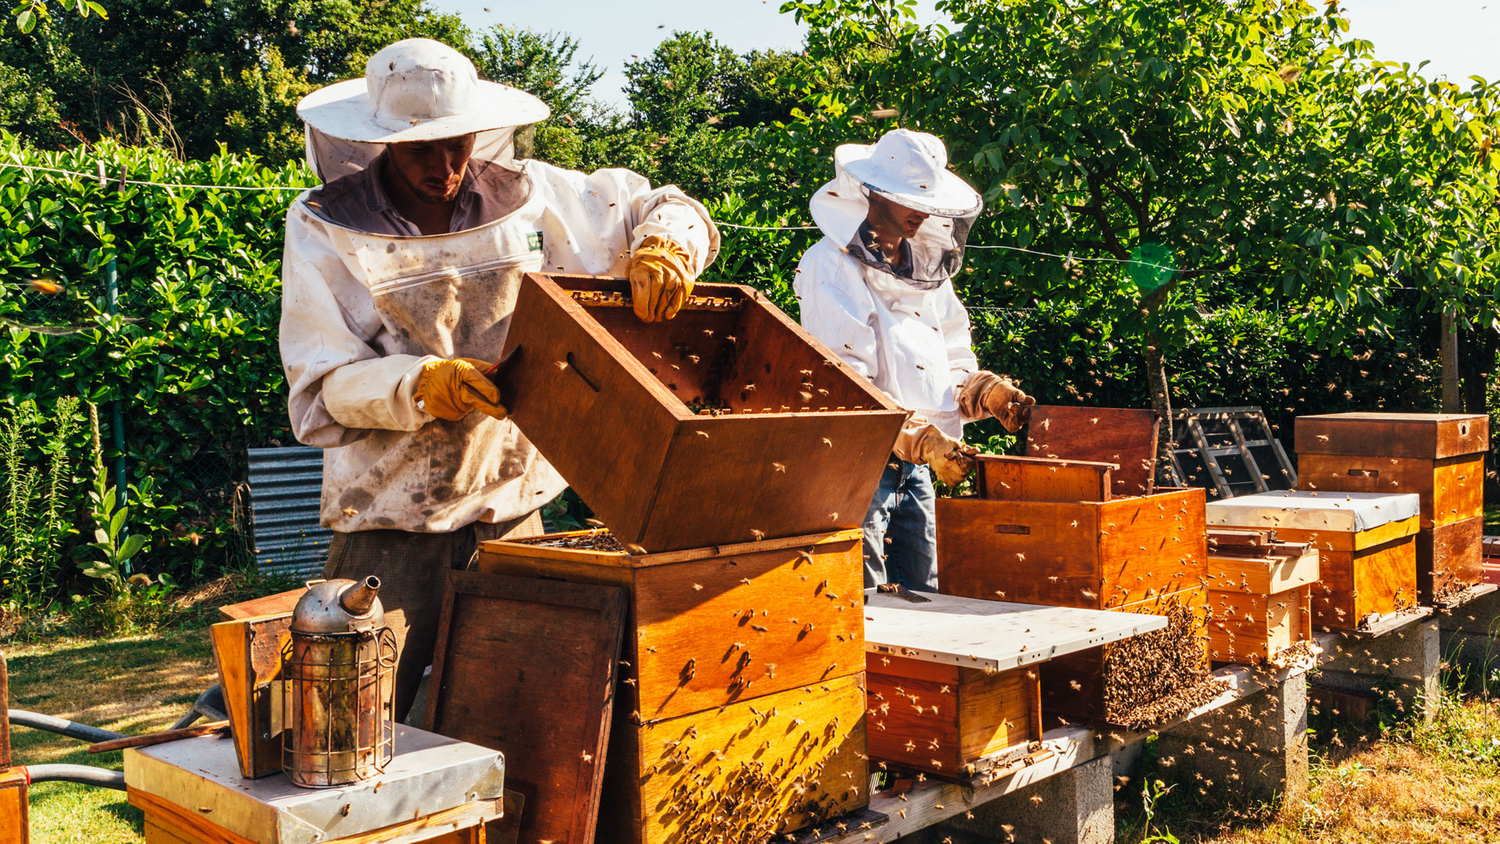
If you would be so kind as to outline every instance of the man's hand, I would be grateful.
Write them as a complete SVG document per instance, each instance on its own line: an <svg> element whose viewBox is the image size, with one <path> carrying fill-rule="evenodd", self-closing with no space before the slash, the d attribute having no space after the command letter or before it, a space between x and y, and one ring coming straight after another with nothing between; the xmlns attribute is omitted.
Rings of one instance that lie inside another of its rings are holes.
<svg viewBox="0 0 1500 844"><path fill-rule="evenodd" d="M632 300L635 314L646 323L671 319L676 315L691 293L694 280L690 271L690 256L684 247L664 237L654 235L645 238L630 259L627 272L632 289Z"/></svg>
<svg viewBox="0 0 1500 844"><path fill-rule="evenodd" d="M926 431L918 447L919 462L927 464L940 481L949 486L957 486L975 469L975 461L973 455L977 454L977 449L951 437L934 427Z"/></svg>
<svg viewBox="0 0 1500 844"><path fill-rule="evenodd" d="M499 390L493 382L483 374L491 365L481 360L462 358L458 359L433 361L424 364L414 394L421 407L435 417L449 421L458 421L476 409L498 420L507 419L508 411L500 402Z"/></svg>
<svg viewBox="0 0 1500 844"><path fill-rule="evenodd" d="M988 387L981 399L981 404L987 412L1001 423L1006 430L1013 433L1028 421L1031 407L1036 404L1034 397L1029 396L1007 378L1001 377Z"/></svg>

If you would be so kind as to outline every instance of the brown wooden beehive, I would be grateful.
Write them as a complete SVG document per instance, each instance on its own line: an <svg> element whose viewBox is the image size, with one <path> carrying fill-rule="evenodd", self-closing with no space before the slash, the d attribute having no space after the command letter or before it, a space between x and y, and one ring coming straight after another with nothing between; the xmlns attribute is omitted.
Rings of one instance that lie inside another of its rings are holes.
<svg viewBox="0 0 1500 844"><path fill-rule="evenodd" d="M1414 605L1417 599L1415 537L1419 527L1417 496L1409 494L1390 495L1302 491L1277 491L1213 502L1207 506L1211 525L1273 530L1281 541L1310 544L1319 553L1319 581L1312 591L1313 624L1320 629L1358 630L1372 618L1388 615Z"/></svg>
<svg viewBox="0 0 1500 844"><path fill-rule="evenodd" d="M1319 553L1308 543L1277 542L1275 532L1240 529L1210 529L1208 562L1209 600L1213 615L1210 630L1211 656L1214 661L1254 664L1283 664L1299 644L1312 641L1312 592L1319 579Z"/></svg>
<svg viewBox="0 0 1500 844"><path fill-rule="evenodd" d="M869 755L874 759L950 778L975 773L979 760L1004 763L1025 754L1043 734L1039 666L1020 667L1002 671L987 671L871 652L867 657L868 715L872 722L869 731Z"/></svg>
<svg viewBox="0 0 1500 844"><path fill-rule="evenodd" d="M522 350L501 379L503 397L519 427L621 541L658 553L860 526L906 413L752 289L734 285L697 285L694 299L671 321L644 324L632 313L626 282L616 279L529 274L523 283L503 351Z"/></svg>
<svg viewBox="0 0 1500 844"><path fill-rule="evenodd" d="M626 554L607 533L587 531L481 544L477 565L480 572L626 587L628 596L625 642L605 776L598 840L642 844L704 840L751 841L762 832L794 830L865 805L864 646L861 531L843 530L797 537L644 555ZM746 812L723 816L737 793L743 798Z"/></svg>
<svg viewBox="0 0 1500 844"><path fill-rule="evenodd" d="M1166 631L1058 658L1042 668L1042 696L1047 712L1068 718L1120 723L1131 720L1133 712L1209 679L1207 610L1203 489L1169 490L1146 496L1114 497L1111 464L984 455L979 458L978 497L937 500L937 533L940 592L976 598L1168 615L1173 621ZM1148 677L1135 667L1166 647L1174 650L1176 662ZM1183 641L1190 642L1194 657L1181 659Z"/></svg>
<svg viewBox="0 0 1500 844"><path fill-rule="evenodd" d="M1421 531L1416 542L1418 593L1423 604L1445 601L1482 581L1482 554L1479 544L1482 533L1484 454L1489 448L1488 417L1482 414L1341 413L1298 418L1296 426L1299 489L1327 491L1418 494L1421 502Z"/></svg>

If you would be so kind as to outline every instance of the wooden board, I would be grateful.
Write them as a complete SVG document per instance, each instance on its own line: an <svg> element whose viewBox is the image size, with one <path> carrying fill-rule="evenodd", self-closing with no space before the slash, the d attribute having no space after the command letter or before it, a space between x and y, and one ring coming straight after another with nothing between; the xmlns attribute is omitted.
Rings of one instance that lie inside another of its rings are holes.
<svg viewBox="0 0 1500 844"><path fill-rule="evenodd" d="M291 614L282 614L221 622L210 626L210 637L237 757L242 775L252 779L282 772L282 735L272 729L281 718L271 710L276 697L271 684L280 682L282 646L288 641Z"/></svg>
<svg viewBox="0 0 1500 844"><path fill-rule="evenodd" d="M438 634L426 715L426 729L503 752L506 759L506 786L526 793L527 817L523 818L520 840L529 844L546 841L586 844L593 841L625 611L626 594L619 588L553 582L470 572L451 572Z"/></svg>
<svg viewBox="0 0 1500 844"><path fill-rule="evenodd" d="M1449 598L1483 581L1484 571L1481 548L1483 529L1483 517L1478 517L1434 528L1425 528L1416 536L1417 586L1421 603L1432 607L1438 601Z"/></svg>
<svg viewBox="0 0 1500 844"><path fill-rule="evenodd" d="M26 844L29 839L29 819L28 780L23 771L17 768L0 773L0 844Z"/></svg>
<svg viewBox="0 0 1500 844"><path fill-rule="evenodd" d="M1157 414L1152 410L1050 406L1033 406L1027 428L1025 452L1027 456L1060 458L1070 460L1112 463L1119 467L1113 474L1113 493L1117 496L1151 495L1155 490L1155 467L1158 432Z"/></svg>
<svg viewBox="0 0 1500 844"><path fill-rule="evenodd" d="M627 307L586 305L575 300L573 291L628 295L629 284L621 280L527 274L500 357L522 348L503 385L512 419L620 540L656 553L860 526L906 413L752 289L735 285L699 285L695 292L729 301L733 307L720 310L686 310L669 322L643 323Z"/></svg>
<svg viewBox="0 0 1500 844"><path fill-rule="evenodd" d="M1243 592L1211 590L1209 604L1213 614L1210 623L1210 655L1214 662L1235 662L1253 665L1277 663L1281 653L1302 641L1312 641L1311 585L1303 585L1276 595L1248 594Z"/></svg>
<svg viewBox="0 0 1500 844"><path fill-rule="evenodd" d="M1311 453L1299 456L1299 487L1308 490L1384 493L1416 493L1420 498L1422 527L1430 527L1449 524L1482 516L1484 463L1482 454L1462 455L1439 459L1356 456L1352 455Z"/></svg>
<svg viewBox="0 0 1500 844"><path fill-rule="evenodd" d="M1100 502L995 501L975 498L943 498L936 502L940 591L967 597L1097 609L1116 607L1199 582L1205 573L1204 490L1190 488Z"/></svg>
<svg viewBox="0 0 1500 844"><path fill-rule="evenodd" d="M422 817L373 831L329 840L329 844L486 844L483 819L487 813L478 802ZM212 811L196 813L150 794L127 787L127 801L144 812L143 834L145 844L261 844L259 842L227 830L211 821Z"/></svg>
<svg viewBox="0 0 1500 844"><path fill-rule="evenodd" d="M11 769L11 747L9 723L8 719L0 719L0 774ZM4 656L0 653L0 701L9 709L8 684L8 668Z"/></svg>
<svg viewBox="0 0 1500 844"><path fill-rule="evenodd" d="M238 620L291 613L299 599L307 592L306 586L291 590L220 607L219 612L223 620Z"/></svg>
<svg viewBox="0 0 1500 844"><path fill-rule="evenodd" d="M630 593L623 675L630 682L621 690L629 713L641 721L671 718L860 671L863 667L861 532L846 532L638 557L499 541L482 544L477 564L479 571L625 587Z"/></svg>
<svg viewBox="0 0 1500 844"><path fill-rule="evenodd" d="M1306 553L1255 557L1245 557L1211 553L1207 559L1207 575L1212 590L1233 591L1261 595L1272 595L1315 583L1319 578L1319 553L1307 545L1299 545L1306 549Z"/></svg>
<svg viewBox="0 0 1500 844"><path fill-rule="evenodd" d="M1287 528L1277 528L1278 536L1292 542L1308 543L1318 552L1338 551L1351 552L1372 549L1402 538L1416 536L1420 528L1420 517L1414 516L1409 518L1391 522L1361 531L1353 532L1330 530L1303 530Z"/></svg>
<svg viewBox="0 0 1500 844"><path fill-rule="evenodd" d="M1295 447L1300 459L1303 454L1343 454L1438 459L1488 451L1488 416L1481 414L1424 414L1356 412L1298 417L1295 424Z"/></svg>
<svg viewBox="0 0 1500 844"><path fill-rule="evenodd" d="M1067 501L1109 501L1112 495L1111 471L1116 468L1115 464L996 455L979 455L977 459L976 488L979 497L992 500Z"/></svg>
<svg viewBox="0 0 1500 844"><path fill-rule="evenodd" d="M821 823L864 807L869 800L864 675L860 673L735 703L725 707L645 725L621 724L613 740L599 839L610 844L695 844L699 842L756 842Z"/></svg>
<svg viewBox="0 0 1500 844"><path fill-rule="evenodd" d="M1313 622L1320 632L1326 629L1355 630L1371 615L1384 616L1417 603L1416 561L1414 537L1404 537L1373 548L1357 551L1329 550L1320 551L1320 581L1313 591Z"/></svg>

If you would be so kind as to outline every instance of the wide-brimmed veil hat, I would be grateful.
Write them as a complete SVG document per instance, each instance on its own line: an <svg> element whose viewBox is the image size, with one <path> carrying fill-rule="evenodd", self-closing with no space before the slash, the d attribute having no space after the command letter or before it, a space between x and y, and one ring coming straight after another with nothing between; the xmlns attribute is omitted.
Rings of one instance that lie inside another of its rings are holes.
<svg viewBox="0 0 1500 844"><path fill-rule="evenodd" d="M896 129L884 135L874 145L844 144L835 150L835 162L870 190L883 195L900 205L933 215L950 218L971 216L981 208L981 195L960 177L947 169L948 157L943 142L931 134L903 129Z"/></svg>
<svg viewBox="0 0 1500 844"><path fill-rule="evenodd" d="M834 240L857 260L883 270L886 264L866 249L857 233L869 214L869 194L879 194L899 205L931 215L911 239L912 268L902 281L917 287L935 287L959 271L968 234L983 205L982 196L962 178L947 169L947 151L942 141L930 134L898 128L885 134L874 144L847 144L839 146L834 153L835 177L816 192L810 203L811 215L823 233Z"/></svg>
<svg viewBox="0 0 1500 844"><path fill-rule="evenodd" d="M297 113L309 127L331 138L352 142L385 144L436 140L537 123L550 115L547 105L532 95L506 85L480 80L472 62L453 48L431 39L415 38L398 41L379 51L367 62L365 77L336 83L311 92L298 103Z"/></svg>

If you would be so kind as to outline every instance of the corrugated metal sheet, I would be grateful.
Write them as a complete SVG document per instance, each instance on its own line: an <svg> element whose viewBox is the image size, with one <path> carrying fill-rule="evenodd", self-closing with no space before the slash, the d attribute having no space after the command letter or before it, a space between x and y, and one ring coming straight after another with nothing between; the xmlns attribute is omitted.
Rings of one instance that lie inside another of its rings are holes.
<svg viewBox="0 0 1500 844"><path fill-rule="evenodd" d="M323 449L299 446L280 448L248 448L249 477L254 547L258 570L264 573L311 578L321 572L333 533L319 525Z"/></svg>

